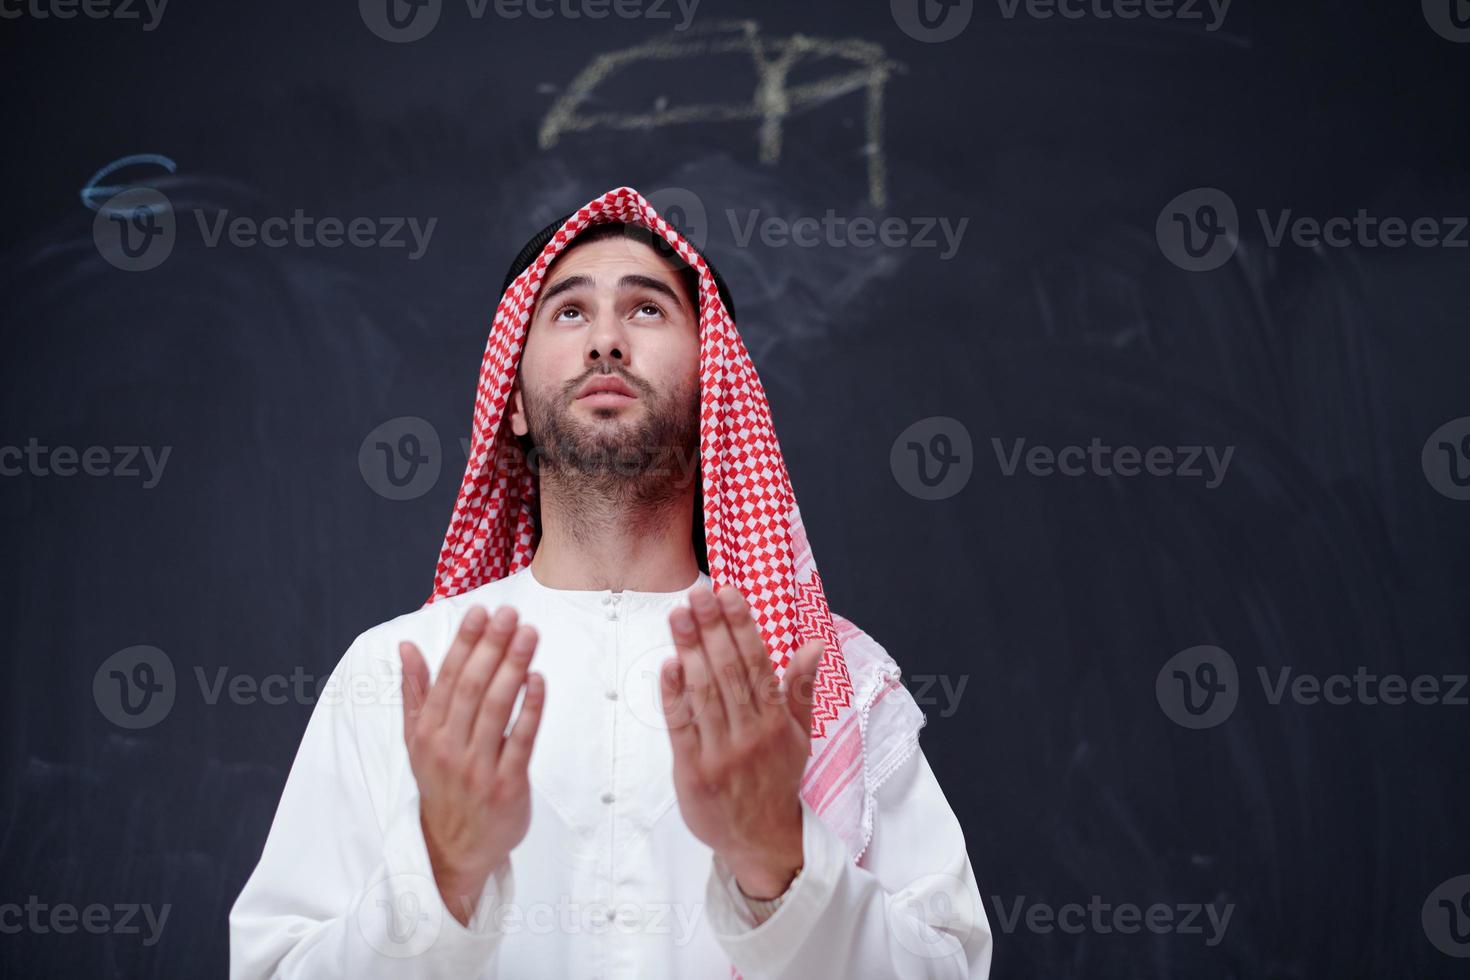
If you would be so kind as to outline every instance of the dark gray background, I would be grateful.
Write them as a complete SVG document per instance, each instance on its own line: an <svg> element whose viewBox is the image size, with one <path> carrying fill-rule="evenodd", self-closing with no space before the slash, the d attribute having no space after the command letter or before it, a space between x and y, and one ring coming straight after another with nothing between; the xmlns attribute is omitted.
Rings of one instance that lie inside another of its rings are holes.
<svg viewBox="0 0 1470 980"><path fill-rule="evenodd" d="M1420 908L1439 883L1470 871L1465 706L1269 704L1256 672L1465 674L1470 504L1436 491L1419 460L1432 431L1467 414L1466 249L1268 247L1253 214L1447 216L1469 214L1465 98L1470 47L1436 35L1417 3L1289 4L1236 0L1221 30L1172 20L1039 20L980 2L960 37L931 45L905 35L884 3L701 3L695 23L750 18L763 37L862 38L902 65L886 86L887 209L868 202L861 93L792 115L779 162L761 164L752 121L571 134L542 151L535 132L554 99L594 55L671 34L669 21L474 20L454 1L425 40L393 45L371 34L352 3L172 4L155 31L119 21L2 21L7 193L0 445L173 447L162 481L26 474L0 478L5 658L0 902L172 904L156 947L133 935L0 934L2 972L13 976L218 977L227 969L226 913L257 858L311 704L205 704L194 673L326 675L357 632L423 603L461 472L477 370L506 263L540 225L615 185L693 190L711 214L706 249L728 279L763 380L832 606L882 642L911 676L967 684L955 705L933 684L923 745L962 824L996 939L995 977L1456 977L1466 968L1428 941ZM191 222L158 269L124 273L101 260L79 192L95 170L130 153L167 154L179 172L129 171L182 207L238 214L438 218L426 255L410 262L402 249L205 248ZM1094 436L1111 445L1236 447L1226 480L1004 475L990 441L1085 445ZM740 247L723 215L817 216L968 217L961 249ZM1226 937L1003 931L996 904L1089 902L1234 904ZM1240 249L1221 269L1191 274L1167 260L1153 231L1166 202L1192 187L1222 188L1241 211ZM747 60L650 64L600 89L591 110L750 100L754 77ZM1239 706L1223 725L1194 731L1171 722L1154 693L1167 659L1203 643L1227 650L1240 670ZM92 691L102 661L136 644L164 650L179 676L176 704L159 724L132 732L108 721ZM411 500L387 500L358 469L359 449L372 429L400 416L422 416L443 440L442 474ZM889 466L898 434L934 415L954 418L973 440L970 481L942 501L914 497ZM792 75L796 84L843 70L816 62Z"/></svg>

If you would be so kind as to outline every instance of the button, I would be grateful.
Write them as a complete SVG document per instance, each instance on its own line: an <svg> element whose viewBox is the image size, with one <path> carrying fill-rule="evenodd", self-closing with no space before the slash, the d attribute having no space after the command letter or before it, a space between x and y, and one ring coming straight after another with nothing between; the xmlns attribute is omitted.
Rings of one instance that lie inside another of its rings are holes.
<svg viewBox="0 0 1470 980"><path fill-rule="evenodd" d="M609 620L617 620L618 618L617 612L615 608L609 610L606 617Z"/></svg>
<svg viewBox="0 0 1470 980"><path fill-rule="evenodd" d="M600 799L605 804L610 804L614 802L616 797L612 792L604 792Z"/></svg>
<svg viewBox="0 0 1470 980"><path fill-rule="evenodd" d="M605 595L600 599L600 604L607 605L611 601L609 596Z"/></svg>
<svg viewBox="0 0 1470 980"><path fill-rule="evenodd" d="M604 692L606 699L614 701L618 700L619 696L618 692L615 690L608 690Z"/></svg>

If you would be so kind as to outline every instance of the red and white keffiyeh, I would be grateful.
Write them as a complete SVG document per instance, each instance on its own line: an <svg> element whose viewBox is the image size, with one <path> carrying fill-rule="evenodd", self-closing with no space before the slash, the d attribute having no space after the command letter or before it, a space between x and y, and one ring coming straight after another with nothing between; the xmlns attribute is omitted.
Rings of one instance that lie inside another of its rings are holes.
<svg viewBox="0 0 1470 980"><path fill-rule="evenodd" d="M571 240L591 225L615 220L646 227L664 238L697 271L700 302L700 441L704 527L710 574L715 586L735 585L749 602L778 674L783 675L791 655L808 637L821 637L828 647L815 678L811 754L802 783L801 797L847 844L855 862L861 860L872 834L873 793L914 750L925 717L901 682L899 668L878 643L851 622L830 612L776 436L763 386L702 256L632 188L619 186L578 209L504 293L497 309L480 370L468 463L438 561L430 604L516 572L530 564L537 541L532 515L536 484L517 438L503 422L540 286L552 261Z"/></svg>

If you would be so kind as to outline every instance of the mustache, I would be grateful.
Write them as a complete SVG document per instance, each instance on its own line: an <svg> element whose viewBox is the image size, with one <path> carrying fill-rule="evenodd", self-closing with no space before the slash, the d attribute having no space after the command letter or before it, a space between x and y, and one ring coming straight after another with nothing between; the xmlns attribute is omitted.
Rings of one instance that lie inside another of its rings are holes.
<svg viewBox="0 0 1470 980"><path fill-rule="evenodd" d="M648 394L652 388L646 382L632 375L622 368L606 369L600 369L595 367L584 375L568 383L564 388L564 393L568 400L574 400L577 394L585 384L595 377L602 376L615 375L641 396Z"/></svg>

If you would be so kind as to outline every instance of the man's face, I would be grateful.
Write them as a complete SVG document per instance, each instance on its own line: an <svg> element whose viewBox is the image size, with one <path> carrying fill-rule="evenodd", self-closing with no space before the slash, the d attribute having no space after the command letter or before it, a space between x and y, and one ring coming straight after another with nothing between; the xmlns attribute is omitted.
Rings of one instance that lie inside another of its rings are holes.
<svg viewBox="0 0 1470 980"><path fill-rule="evenodd" d="M658 466L669 477L682 477L692 467L698 447L698 317L673 266L646 244L621 236L581 244L561 254L541 292L529 328L513 397L511 424L515 435L530 435L539 456L538 464L605 477L613 472L626 478ZM621 381L632 394L586 393L588 384L613 380Z"/></svg>

